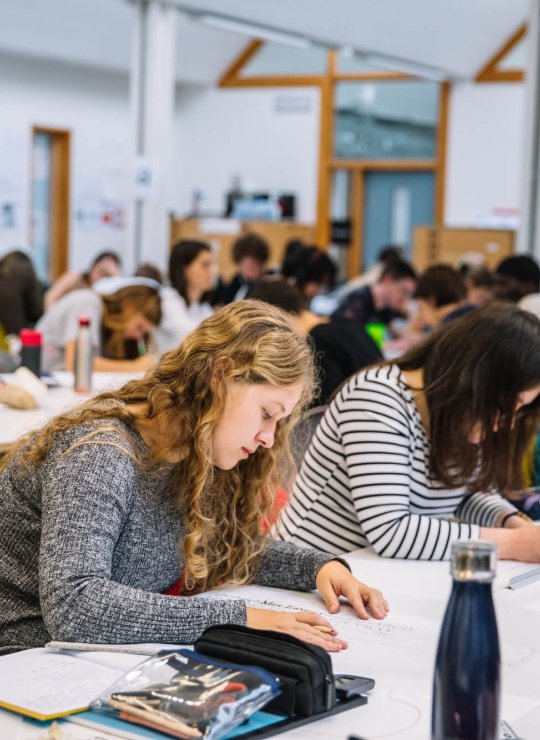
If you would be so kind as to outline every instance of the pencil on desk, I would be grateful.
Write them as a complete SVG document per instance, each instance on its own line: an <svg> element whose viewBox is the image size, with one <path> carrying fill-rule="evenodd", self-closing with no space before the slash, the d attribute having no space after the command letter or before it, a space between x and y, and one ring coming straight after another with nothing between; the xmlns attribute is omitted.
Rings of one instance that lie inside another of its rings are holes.
<svg viewBox="0 0 540 740"><path fill-rule="evenodd" d="M332 628L322 625L315 625L318 630L324 633L332 634L336 631Z"/></svg>

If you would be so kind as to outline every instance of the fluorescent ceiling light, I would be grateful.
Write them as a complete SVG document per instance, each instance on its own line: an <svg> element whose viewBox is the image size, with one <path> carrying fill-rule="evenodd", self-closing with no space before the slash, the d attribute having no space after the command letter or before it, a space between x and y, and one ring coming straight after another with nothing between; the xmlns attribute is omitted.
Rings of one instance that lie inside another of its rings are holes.
<svg viewBox="0 0 540 740"><path fill-rule="evenodd" d="M309 39L302 36L281 31L271 28L237 20L223 16L208 14L204 14L195 16L197 20L210 27L242 34L249 36L305 49L313 45Z"/></svg>

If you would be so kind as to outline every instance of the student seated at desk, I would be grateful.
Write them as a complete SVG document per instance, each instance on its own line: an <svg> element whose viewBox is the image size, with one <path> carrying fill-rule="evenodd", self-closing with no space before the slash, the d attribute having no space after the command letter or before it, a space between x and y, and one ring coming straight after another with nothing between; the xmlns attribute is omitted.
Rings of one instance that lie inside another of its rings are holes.
<svg viewBox="0 0 540 740"><path fill-rule="evenodd" d="M266 240L257 234L247 233L236 240L232 248L232 258L239 270L228 283L219 277L212 300L215 306L226 305L236 300L242 300L248 296L253 286L263 275L270 256L270 248Z"/></svg>
<svg viewBox="0 0 540 740"><path fill-rule="evenodd" d="M450 556L451 543L458 539L479 538L498 544L500 558L540 562L540 529L521 518L512 502L492 490L511 492L521 486L521 461L540 418L540 322L536 317L509 304L486 305L434 332L396 362L382 363L352 376L336 395L316 431L304 459L291 499L283 514L278 536L294 543L337 553L368 546L384 557L443 560Z"/></svg>
<svg viewBox="0 0 540 740"><path fill-rule="evenodd" d="M335 320L353 320L361 327L374 322L389 325L397 318L404 318L407 313L409 304L416 287L416 274L413 268L406 262L392 262L384 268L377 282L371 286L367 285L349 293L338 308L334 312L332 316Z"/></svg>
<svg viewBox="0 0 540 740"><path fill-rule="evenodd" d="M56 279L44 296L44 303L46 311L50 310L55 303L70 292L86 289L90 289L96 282L106 277L117 276L121 274L121 263L120 259L116 253L109 251L105 251L98 254L94 259L86 272L66 272Z"/></svg>
<svg viewBox="0 0 540 740"><path fill-rule="evenodd" d="M62 298L41 318L36 327L43 335L42 369L46 372L65 369L73 370L75 346L80 317L85 316L90 319L90 334L94 352L94 370L109 372L131 372L144 371L153 364L154 358L146 353L151 347L152 332L161 321L161 306L158 282L144 278L110 277L97 282L93 290L80 290L72 292Z"/></svg>
<svg viewBox="0 0 540 740"><path fill-rule="evenodd" d="M302 590L318 588L330 612L339 610L338 596L346 596L360 617L385 617L388 608L380 592L356 580L344 563L327 554L274 541L261 535L261 526L273 506L275 492L280 482L280 465L288 455L288 435L313 389L313 361L305 339L292 329L284 313L266 304L251 301L231 303L201 324L177 349L166 354L143 379L134 380L115 391L102 393L25 438L4 462L0 478L0 653L43 645L50 639L105 643L192 643L208 625L231 623L286 632L335 652L346 646L333 631L322 632L329 622L312 612L288 613L249 607L242 600L197 598L197 594L227 584L249 583ZM163 595L182 576L183 596Z"/></svg>
<svg viewBox="0 0 540 740"><path fill-rule="evenodd" d="M187 334L214 312L209 302L215 279L215 259L211 246L205 242L194 240L185 240L175 244L171 251L169 261L169 276L170 286L163 287L161 291L162 307L162 319L155 335L159 354L177 347Z"/></svg>
<svg viewBox="0 0 540 740"><path fill-rule="evenodd" d="M335 322L328 317L321 317L304 308L303 296L296 286L278 276L270 276L254 286L251 297L279 307L287 313L292 326L302 333L308 336L312 344L317 372L317 391L313 399L313 406L327 404L334 393L352 373L383 358L371 337L353 322L344 320Z"/></svg>

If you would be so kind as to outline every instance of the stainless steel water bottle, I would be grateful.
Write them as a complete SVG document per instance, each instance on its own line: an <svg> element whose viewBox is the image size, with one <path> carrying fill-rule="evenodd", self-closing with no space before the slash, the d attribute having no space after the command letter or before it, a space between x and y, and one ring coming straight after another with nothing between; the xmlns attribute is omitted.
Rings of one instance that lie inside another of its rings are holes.
<svg viewBox="0 0 540 740"><path fill-rule="evenodd" d="M74 391L82 393L90 393L91 387L93 356L90 332L90 319L86 317L79 317L79 328L76 341L75 350L74 377Z"/></svg>

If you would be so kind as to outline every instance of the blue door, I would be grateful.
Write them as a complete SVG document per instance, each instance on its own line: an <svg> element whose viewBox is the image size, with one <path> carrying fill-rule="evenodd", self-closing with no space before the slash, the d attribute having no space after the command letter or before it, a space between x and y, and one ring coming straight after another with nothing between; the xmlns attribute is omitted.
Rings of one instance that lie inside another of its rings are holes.
<svg viewBox="0 0 540 740"><path fill-rule="evenodd" d="M46 282L52 277L49 273L51 242L51 198L52 158L52 135L45 133L35 132L33 142L33 161L31 227L31 244L32 256L39 279Z"/></svg>
<svg viewBox="0 0 540 740"><path fill-rule="evenodd" d="M363 263L360 270L365 270L377 261L377 256L382 247L390 243L404 246L408 261L412 258L412 248L413 228L418 225L429 225L433 223L435 181L433 172L415 171L374 171L366 173L364 184L364 222L363 245Z"/></svg>

